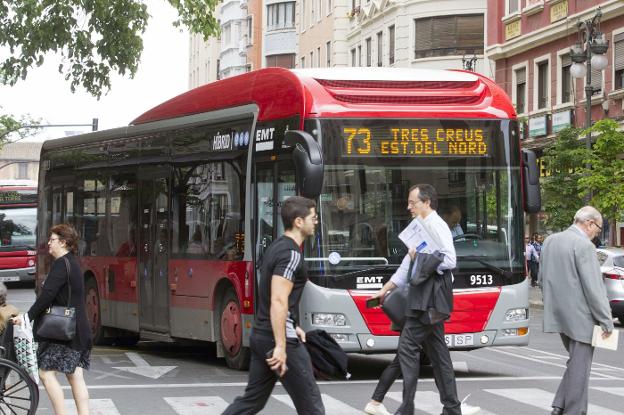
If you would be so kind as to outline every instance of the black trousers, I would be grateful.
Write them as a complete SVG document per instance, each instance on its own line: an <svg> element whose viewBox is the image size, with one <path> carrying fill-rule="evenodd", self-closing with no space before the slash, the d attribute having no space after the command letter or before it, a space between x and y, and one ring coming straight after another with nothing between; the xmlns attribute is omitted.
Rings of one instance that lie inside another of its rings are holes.
<svg viewBox="0 0 624 415"><path fill-rule="evenodd" d="M443 405L443 415L461 415L461 403L458 399L455 376L449 351L444 338L444 323L440 322L432 325L426 325L421 323L418 318L408 317L399 340L398 354L403 380L403 390L402 403L395 415L414 415L414 400L419 376L421 351L425 349L431 361L436 383L440 396L440 400Z"/></svg>
<svg viewBox="0 0 624 415"><path fill-rule="evenodd" d="M372 396L372 400L374 400L378 402L382 402L386 394L392 385L395 381L401 374L401 371L398 353L391 363L385 368L380 377L377 385Z"/></svg>
<svg viewBox="0 0 624 415"><path fill-rule="evenodd" d="M278 377L270 368L266 362L266 353L275 347L273 336L260 333L252 332L250 339L251 358L248 383L243 396L238 397L221 415L251 415L260 412L264 407L270 396ZM304 345L296 339L287 339L287 361L288 371L280 380L293 402L298 414L307 415L324 415L325 411L319 390L315 380L310 357Z"/></svg>

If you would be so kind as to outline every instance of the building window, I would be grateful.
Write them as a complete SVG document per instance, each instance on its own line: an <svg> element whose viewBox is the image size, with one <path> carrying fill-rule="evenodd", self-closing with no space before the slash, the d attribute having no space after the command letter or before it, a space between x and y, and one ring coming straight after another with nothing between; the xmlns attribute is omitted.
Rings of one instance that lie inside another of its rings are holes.
<svg viewBox="0 0 624 415"><path fill-rule="evenodd" d="M547 107L548 103L548 74L549 66L548 61L545 61L537 63L537 109L542 109Z"/></svg>
<svg viewBox="0 0 624 415"><path fill-rule="evenodd" d="M17 163L18 166L17 179L28 179L28 163Z"/></svg>
<svg viewBox="0 0 624 415"><path fill-rule="evenodd" d="M365 42L366 42L366 66L368 67L372 66L372 53L371 49L372 45L372 40L371 38L367 38Z"/></svg>
<svg viewBox="0 0 624 415"><path fill-rule="evenodd" d="M305 68L305 57L301 57L301 68Z"/></svg>
<svg viewBox="0 0 624 415"><path fill-rule="evenodd" d="M599 95L601 95L603 91L602 88L603 75L603 71L592 68L591 73L591 85L593 89L592 92L592 96Z"/></svg>
<svg viewBox="0 0 624 415"><path fill-rule="evenodd" d="M389 65L393 65L395 61L395 25L391 25L388 30L389 44Z"/></svg>
<svg viewBox="0 0 624 415"><path fill-rule="evenodd" d="M248 16L247 19L247 45L252 45L253 43L253 18L252 16Z"/></svg>
<svg viewBox="0 0 624 415"><path fill-rule="evenodd" d="M310 12L310 26L311 28L314 24L315 18L315 4L316 0L310 0L311 11Z"/></svg>
<svg viewBox="0 0 624 415"><path fill-rule="evenodd" d="M483 15L460 15L458 16L437 16L414 20L415 32L415 58L422 58L440 56L447 56L473 54L483 54L484 46L484 19Z"/></svg>
<svg viewBox="0 0 624 415"><path fill-rule="evenodd" d="M229 23L223 26L223 39L225 48L229 47L229 45L231 41L231 24Z"/></svg>
<svg viewBox="0 0 624 415"><path fill-rule="evenodd" d="M311 68L314 67L314 51L311 51L310 54L309 59L310 57L310 62L309 64Z"/></svg>
<svg viewBox="0 0 624 415"><path fill-rule="evenodd" d="M362 65L361 56L362 58L362 48L360 44L357 49L358 67L361 67Z"/></svg>
<svg viewBox="0 0 624 415"><path fill-rule="evenodd" d="M295 2L286 2L282 3L278 3L267 5L267 30L290 29L294 28L295 24Z"/></svg>
<svg viewBox="0 0 624 415"><path fill-rule="evenodd" d="M279 67L286 68L290 69L295 67L295 54L280 54L276 55L270 55L266 57L266 67Z"/></svg>
<svg viewBox="0 0 624 415"><path fill-rule="evenodd" d="M351 65L352 67L356 67L357 66L356 63L357 63L356 58L356 49L354 48L352 49L351 50Z"/></svg>
<svg viewBox="0 0 624 415"><path fill-rule="evenodd" d="M614 36L614 77L615 75L614 84L614 89L620 89L624 88L624 33L621 33Z"/></svg>
<svg viewBox="0 0 624 415"><path fill-rule="evenodd" d="M326 42L326 67L331 67L331 42L327 41L329 42Z"/></svg>
<svg viewBox="0 0 624 415"><path fill-rule="evenodd" d="M572 91L573 83L572 78L570 70L572 63L570 55L566 54L561 56L561 103L567 103L572 101Z"/></svg>
<svg viewBox="0 0 624 415"><path fill-rule="evenodd" d="M317 47L316 56L317 61L316 66L317 67L321 67L321 48L319 47Z"/></svg>
<svg viewBox="0 0 624 415"><path fill-rule="evenodd" d="M383 57L383 32L378 32L377 35L377 66L383 66L382 55Z"/></svg>
<svg viewBox="0 0 624 415"><path fill-rule="evenodd" d="M327 15L330 15L332 11L332 0L327 0Z"/></svg>
<svg viewBox="0 0 624 415"><path fill-rule="evenodd" d="M507 9L507 14L510 14L519 12L520 0L507 0L508 10Z"/></svg>
<svg viewBox="0 0 624 415"><path fill-rule="evenodd" d="M516 87L515 85L516 93L516 110L518 114L522 114L526 113L526 103L525 99L526 95L526 68L522 68L515 71L516 79Z"/></svg>
<svg viewBox="0 0 624 415"><path fill-rule="evenodd" d="M306 24L306 0L302 0L301 5L301 32L305 32Z"/></svg>

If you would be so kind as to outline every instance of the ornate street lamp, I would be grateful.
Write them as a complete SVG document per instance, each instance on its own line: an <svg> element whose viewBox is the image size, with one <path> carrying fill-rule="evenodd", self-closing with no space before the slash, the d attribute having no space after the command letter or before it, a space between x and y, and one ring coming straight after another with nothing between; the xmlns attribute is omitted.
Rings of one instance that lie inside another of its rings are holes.
<svg viewBox="0 0 624 415"><path fill-rule="evenodd" d="M591 74L592 68L603 71L607 66L608 62L606 55L609 46L609 42L599 28L600 21L602 13L599 7L594 16L590 19L578 22L579 38L579 42L570 49L570 56L573 63L570 69L571 75L575 78L580 78L585 77L586 81L585 85L586 107L586 123L585 128L589 129L592 125L591 114L591 100L594 90L592 86ZM591 133L588 132L586 138L586 148L591 150Z"/></svg>
<svg viewBox="0 0 624 415"><path fill-rule="evenodd" d="M463 55L462 59L462 63L463 69L474 72L476 68L477 57L475 53L473 53L473 56L469 56Z"/></svg>

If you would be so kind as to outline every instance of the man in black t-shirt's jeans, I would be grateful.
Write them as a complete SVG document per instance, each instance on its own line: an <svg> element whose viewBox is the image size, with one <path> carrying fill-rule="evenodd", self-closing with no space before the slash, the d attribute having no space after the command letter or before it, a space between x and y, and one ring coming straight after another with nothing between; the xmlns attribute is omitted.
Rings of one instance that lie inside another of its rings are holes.
<svg viewBox="0 0 624 415"><path fill-rule="evenodd" d="M312 200L294 195L284 201L281 208L281 215L285 231L283 235L274 241L266 251L261 261L257 301L257 313L250 339L251 359L248 383L244 395L238 398L224 411L222 415L241 415L256 414L262 410L270 396L278 376L293 402L298 414L311 415L323 415L325 412L318 387L315 381L310 357L304 345L305 333L297 324L297 312L304 286L307 280L307 271L300 247L306 238L314 234L317 222L316 205Z"/></svg>

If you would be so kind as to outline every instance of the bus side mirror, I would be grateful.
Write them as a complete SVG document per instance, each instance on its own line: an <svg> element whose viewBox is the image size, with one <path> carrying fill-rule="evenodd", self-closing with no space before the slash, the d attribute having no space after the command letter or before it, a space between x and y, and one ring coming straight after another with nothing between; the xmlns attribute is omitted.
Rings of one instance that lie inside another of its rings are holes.
<svg viewBox="0 0 624 415"><path fill-rule="evenodd" d="M541 209L541 197L539 179L539 172L537 162L537 158L534 152L530 150L522 150L522 175L523 173L522 181L523 185L524 209L527 213L538 213Z"/></svg>
<svg viewBox="0 0 624 415"><path fill-rule="evenodd" d="M314 200L320 193L323 185L324 169L324 165L320 146L309 133L299 130L290 130L285 132L284 140L284 144L294 147L292 156L294 161L296 173L296 184L300 195Z"/></svg>

